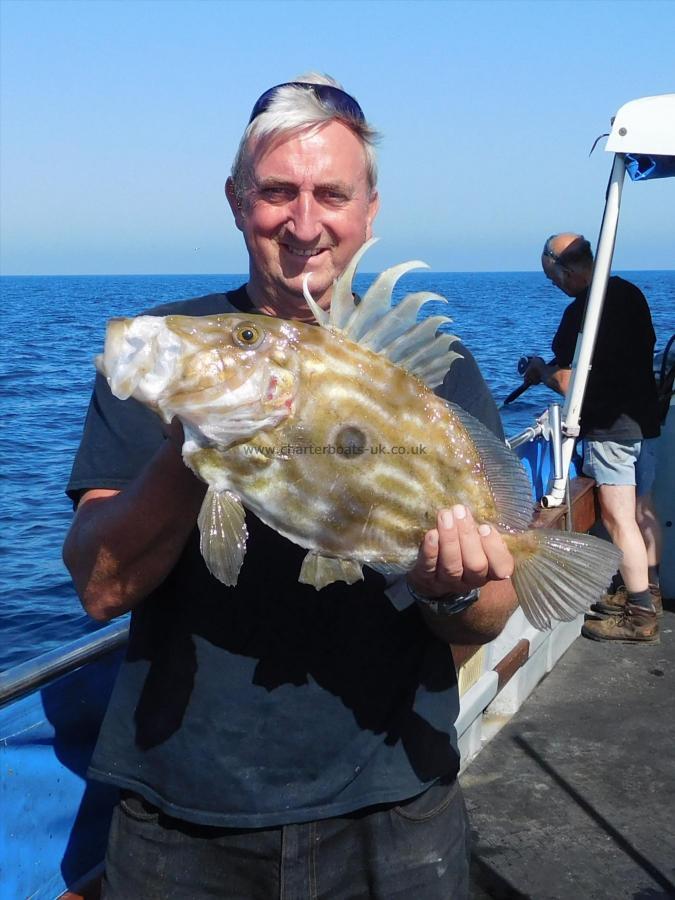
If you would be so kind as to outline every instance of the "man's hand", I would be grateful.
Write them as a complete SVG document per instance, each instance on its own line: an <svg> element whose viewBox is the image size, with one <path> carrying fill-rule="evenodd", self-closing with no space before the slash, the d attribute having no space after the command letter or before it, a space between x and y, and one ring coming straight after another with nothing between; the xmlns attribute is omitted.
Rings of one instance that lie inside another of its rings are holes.
<svg viewBox="0 0 675 900"><path fill-rule="evenodd" d="M412 588L422 596L433 598L455 593L459 594L466 593L491 581L507 579L513 574L514 560L498 532L491 525L484 524L477 526L470 511L462 505L457 505L450 509L443 509L438 512L436 528L427 532L421 545L417 562L407 577Z"/></svg>
<svg viewBox="0 0 675 900"><path fill-rule="evenodd" d="M543 358L539 356L533 356L530 360L528 366L523 375L524 382L529 385L535 385L541 383L544 378L544 371L548 368Z"/></svg>
<svg viewBox="0 0 675 900"><path fill-rule="evenodd" d="M177 450L182 457L182 447L185 439L183 426L178 417L174 417L169 424L162 422L162 430L165 436Z"/></svg>
<svg viewBox="0 0 675 900"><path fill-rule="evenodd" d="M549 388L563 395L567 393L572 370L558 366L555 362L548 364L540 357L534 356L531 360L523 376L525 383L532 385L542 383Z"/></svg>

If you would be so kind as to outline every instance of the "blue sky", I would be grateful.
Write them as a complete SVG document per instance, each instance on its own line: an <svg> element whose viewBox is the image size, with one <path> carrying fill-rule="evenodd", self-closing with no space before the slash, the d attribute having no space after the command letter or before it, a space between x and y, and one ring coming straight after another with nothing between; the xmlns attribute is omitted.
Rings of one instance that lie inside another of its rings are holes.
<svg viewBox="0 0 675 900"><path fill-rule="evenodd" d="M557 2L388 2L320 2L221 2L217 0L2 0L1 214L2 218L1 271L5 274L174 273L244 272L247 267L243 244L226 207L222 187L254 100L267 87L310 69L330 72L353 93L384 137L380 151L381 212L375 231L382 239L368 257L373 270L415 256L441 271L536 270L543 239L553 231L580 230L595 244L611 157L599 146L589 160L588 151L620 105L633 98L675 90L675 4L669 0ZM675 267L675 179L626 186L615 269Z"/></svg>

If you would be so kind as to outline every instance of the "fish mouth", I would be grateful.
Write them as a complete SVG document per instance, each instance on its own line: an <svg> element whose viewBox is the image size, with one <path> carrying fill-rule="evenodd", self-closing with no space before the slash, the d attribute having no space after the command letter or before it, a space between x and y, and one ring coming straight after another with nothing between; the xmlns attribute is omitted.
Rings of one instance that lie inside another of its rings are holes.
<svg viewBox="0 0 675 900"><path fill-rule="evenodd" d="M113 395L122 400L128 399L133 393L141 377L140 373L129 369L128 365L121 365L120 362L126 354L129 328L132 320L123 318L114 318L108 321L103 353L98 355L95 359L96 368L108 381Z"/></svg>
<svg viewBox="0 0 675 900"><path fill-rule="evenodd" d="M178 354L182 346L180 340L167 331L162 317L142 316L134 319L124 318L115 318L108 321L103 352L95 361L97 369L106 379L114 396L121 400L125 400L133 396L153 409L173 375Z"/></svg>

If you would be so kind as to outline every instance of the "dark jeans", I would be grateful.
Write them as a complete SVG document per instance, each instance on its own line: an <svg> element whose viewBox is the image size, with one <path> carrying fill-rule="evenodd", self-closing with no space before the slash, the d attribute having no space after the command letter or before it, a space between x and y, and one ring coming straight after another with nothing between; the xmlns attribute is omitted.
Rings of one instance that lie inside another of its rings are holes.
<svg viewBox="0 0 675 900"><path fill-rule="evenodd" d="M240 830L194 825L168 817L136 795L125 794L113 815L107 856L103 900L202 900L206 898L230 898L234 900L360 900L364 898L413 898L417 900L465 900L469 895L469 831L463 798L458 783L435 785L424 793L397 806L375 807L332 819L266 829Z"/></svg>

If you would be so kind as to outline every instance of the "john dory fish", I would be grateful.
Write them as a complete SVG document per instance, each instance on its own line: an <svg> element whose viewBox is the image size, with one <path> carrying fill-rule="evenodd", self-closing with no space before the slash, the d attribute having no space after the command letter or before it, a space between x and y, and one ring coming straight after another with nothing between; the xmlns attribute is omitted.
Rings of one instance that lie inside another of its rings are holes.
<svg viewBox="0 0 675 900"><path fill-rule="evenodd" d="M382 273L358 305L353 301L352 278L366 243L335 285L330 313L317 308L306 289L307 300L320 326L243 313L198 317L169 316L111 320L97 365L120 400L132 397L157 412L166 423L178 416L184 427L183 461L209 486L199 517L202 553L211 572L225 584L235 585L245 552L246 534L243 505L293 542L309 549L298 578L319 588L339 579L350 583L362 577L362 564L386 573L405 572L414 564L422 536L435 525L437 509L459 503L469 506L476 520L498 525L517 563L512 582L526 615L537 628L549 627L552 619L569 620L600 596L618 565L619 554L611 544L586 535L529 529L532 512L529 481L516 455L470 415L432 393L457 355L451 348L455 338L437 333L447 317L437 315L417 324L417 310L435 294L412 293L392 310L391 293L398 276L422 263L404 263Z"/></svg>

